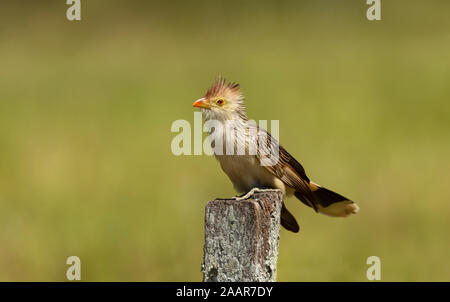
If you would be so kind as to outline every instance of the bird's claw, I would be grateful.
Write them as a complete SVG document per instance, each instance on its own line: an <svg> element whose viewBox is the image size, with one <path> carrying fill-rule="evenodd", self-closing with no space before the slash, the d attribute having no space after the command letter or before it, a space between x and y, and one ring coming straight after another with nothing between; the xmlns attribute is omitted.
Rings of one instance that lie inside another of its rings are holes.
<svg viewBox="0 0 450 302"><path fill-rule="evenodd" d="M236 196L232 198L233 200L240 201L249 199L250 197L254 195L254 193L261 192L270 191L274 191L274 189L266 189L255 187L245 194L240 196Z"/></svg>

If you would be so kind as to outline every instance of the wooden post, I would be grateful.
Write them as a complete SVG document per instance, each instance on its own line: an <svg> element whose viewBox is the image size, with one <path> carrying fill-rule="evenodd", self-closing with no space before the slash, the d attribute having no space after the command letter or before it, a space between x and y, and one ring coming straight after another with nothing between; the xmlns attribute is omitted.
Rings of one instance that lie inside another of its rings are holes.
<svg viewBox="0 0 450 302"><path fill-rule="evenodd" d="M207 202L205 220L205 232L204 261L202 267L203 281L234 282L246 282L255 281L259 282L276 281L278 249L280 225L280 213L284 196L280 190L259 190L247 199L238 201L231 199L218 199Z"/></svg>

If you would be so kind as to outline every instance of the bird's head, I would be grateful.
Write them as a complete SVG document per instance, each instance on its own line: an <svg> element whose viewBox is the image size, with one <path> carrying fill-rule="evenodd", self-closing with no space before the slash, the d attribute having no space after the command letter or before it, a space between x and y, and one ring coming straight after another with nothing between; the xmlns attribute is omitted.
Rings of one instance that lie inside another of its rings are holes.
<svg viewBox="0 0 450 302"><path fill-rule="evenodd" d="M239 84L235 83L227 83L224 78L219 77L214 82L210 88L209 88L204 97L199 99L193 103L193 107L201 107L206 119L227 120L239 118L243 118L246 119L245 108L242 95Z"/></svg>

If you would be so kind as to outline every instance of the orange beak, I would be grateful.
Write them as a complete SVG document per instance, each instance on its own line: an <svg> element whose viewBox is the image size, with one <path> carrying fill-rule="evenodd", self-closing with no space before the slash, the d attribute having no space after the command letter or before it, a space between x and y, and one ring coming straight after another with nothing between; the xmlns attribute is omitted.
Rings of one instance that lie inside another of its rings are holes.
<svg viewBox="0 0 450 302"><path fill-rule="evenodd" d="M194 107L205 108L209 108L209 105L205 102L205 98L202 98L197 100L191 105Z"/></svg>

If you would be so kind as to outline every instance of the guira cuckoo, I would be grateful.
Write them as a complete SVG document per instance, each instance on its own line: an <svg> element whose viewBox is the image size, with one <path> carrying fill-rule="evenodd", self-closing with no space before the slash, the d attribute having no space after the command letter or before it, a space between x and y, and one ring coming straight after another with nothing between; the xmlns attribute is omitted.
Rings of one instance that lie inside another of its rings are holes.
<svg viewBox="0 0 450 302"><path fill-rule="evenodd" d="M216 127L210 131L210 137L214 153L220 164L223 171L228 175L236 190L247 194L236 199L248 198L254 191L266 188L281 190L285 196L293 195L306 205L312 208L317 212L334 217L345 217L358 212L359 208L354 202L341 195L323 187L313 182L308 178L302 165L292 156L265 130L249 122L246 114L243 95L238 83L228 83L222 78L217 78L203 97L194 102L192 106L201 108L206 121L216 121L223 124L223 127ZM269 141L269 145L276 143L278 155L275 162L271 165L263 165L262 144L258 140L261 136ZM299 232L299 226L293 215L288 211L283 203L281 211L281 225L292 232ZM225 147L233 139L234 148L241 146L246 150L253 148L257 151L253 153L248 152L243 154L235 153L231 154L224 151ZM217 142L221 141L222 145L218 147ZM241 138L235 139L236 136Z"/></svg>

